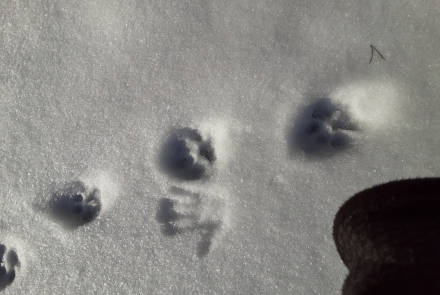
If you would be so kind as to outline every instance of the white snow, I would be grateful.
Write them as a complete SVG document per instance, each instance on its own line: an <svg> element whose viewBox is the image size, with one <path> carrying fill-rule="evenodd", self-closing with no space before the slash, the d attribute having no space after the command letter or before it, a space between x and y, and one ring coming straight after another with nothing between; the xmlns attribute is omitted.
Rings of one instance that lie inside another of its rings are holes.
<svg viewBox="0 0 440 295"><path fill-rule="evenodd" d="M347 271L337 253L332 237L332 221L339 207L354 193L379 183L402 178L439 176L440 96L440 2L433 0L390 1L278 0L183 1L87 0L22 1L7 0L0 3L0 243L16 252L19 260L14 281L2 291L9 294L339 294ZM66 229L47 210L54 193L76 180L100 191L102 207L97 218L73 229ZM205 176L189 180L161 168L160 156L172 132L182 128L198 129L203 140L187 139L190 152ZM372 44L385 57L385 61L375 52L370 62ZM210 162L208 142L213 148L216 159ZM316 105L323 113L314 115ZM174 229L166 235L163 227Z"/></svg>

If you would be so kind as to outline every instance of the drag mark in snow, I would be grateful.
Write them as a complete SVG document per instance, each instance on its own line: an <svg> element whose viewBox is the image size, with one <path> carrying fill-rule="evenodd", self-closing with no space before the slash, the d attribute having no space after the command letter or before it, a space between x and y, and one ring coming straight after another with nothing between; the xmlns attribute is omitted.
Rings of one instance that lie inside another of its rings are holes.
<svg viewBox="0 0 440 295"><path fill-rule="evenodd" d="M221 204L213 197L197 193L193 193L177 187L172 187L169 197L159 199L159 207L156 216L156 221L160 224L163 235L171 237L188 232L198 232L201 237L197 247L197 257L204 257L210 252L213 239L222 226L223 220L222 221L223 212L218 212L221 214L211 214L211 210L223 211Z"/></svg>

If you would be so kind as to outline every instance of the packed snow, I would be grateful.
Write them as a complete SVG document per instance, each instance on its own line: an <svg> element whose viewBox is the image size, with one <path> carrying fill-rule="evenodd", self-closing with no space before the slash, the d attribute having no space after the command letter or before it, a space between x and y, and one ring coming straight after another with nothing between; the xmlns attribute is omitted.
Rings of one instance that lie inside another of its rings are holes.
<svg viewBox="0 0 440 295"><path fill-rule="evenodd" d="M332 238L333 219L339 207L355 193L376 184L397 179L439 175L440 102L440 3L434 0L374 1L229 0L225 1L56 0L48 1L5 0L0 3L0 210L0 289L6 294L339 294L347 271L339 257Z"/></svg>

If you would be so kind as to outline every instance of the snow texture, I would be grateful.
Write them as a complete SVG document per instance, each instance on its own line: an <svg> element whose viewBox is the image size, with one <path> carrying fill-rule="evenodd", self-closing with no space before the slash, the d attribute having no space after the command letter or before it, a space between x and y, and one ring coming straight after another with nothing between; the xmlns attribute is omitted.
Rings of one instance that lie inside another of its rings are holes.
<svg viewBox="0 0 440 295"><path fill-rule="evenodd" d="M439 175L440 103L439 1L329 0L218 1L52 0L27 1L7 0L0 3L0 182L0 244L4 245L2 286L7 294L340 294L347 270L339 257L332 239L332 223L338 209L351 195L373 185L396 179ZM384 56L383 60L375 51L371 62L371 44Z"/></svg>

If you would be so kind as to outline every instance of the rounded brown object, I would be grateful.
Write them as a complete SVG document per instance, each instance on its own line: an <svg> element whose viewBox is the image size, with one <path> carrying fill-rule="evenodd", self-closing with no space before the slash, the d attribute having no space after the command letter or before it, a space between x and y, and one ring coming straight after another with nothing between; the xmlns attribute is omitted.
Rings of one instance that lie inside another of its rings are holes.
<svg viewBox="0 0 440 295"><path fill-rule="evenodd" d="M334 221L333 236L339 253L349 272L343 287L342 295L383 295L440 294L440 178L426 178L394 181L365 190L353 196L339 209Z"/></svg>

